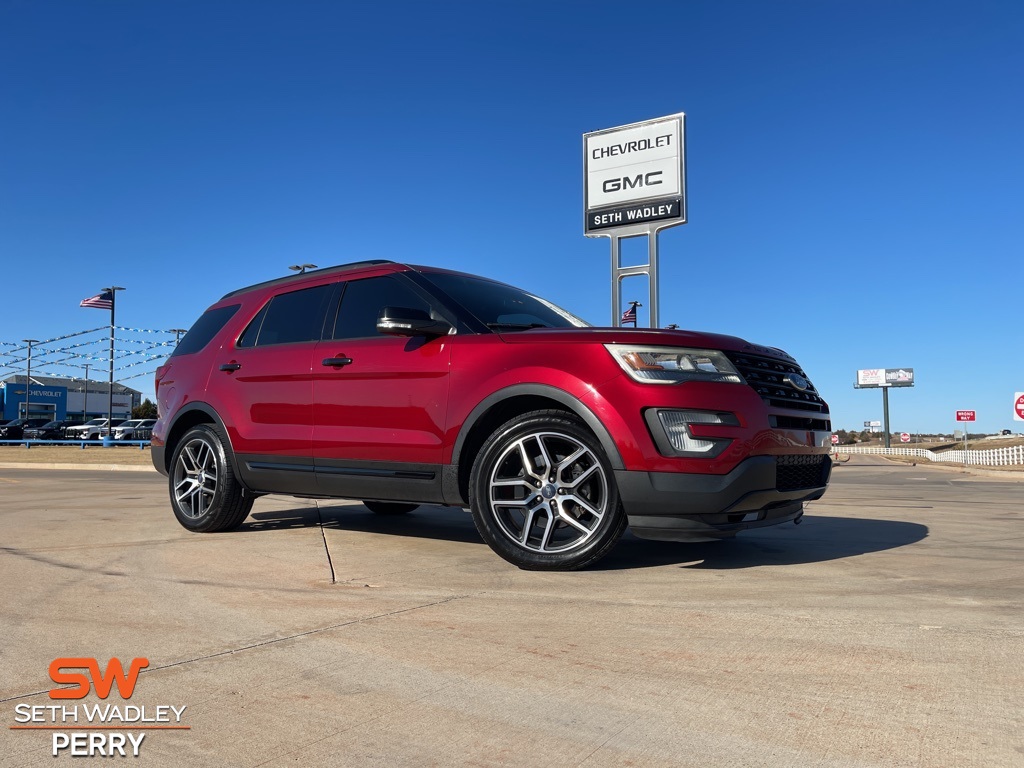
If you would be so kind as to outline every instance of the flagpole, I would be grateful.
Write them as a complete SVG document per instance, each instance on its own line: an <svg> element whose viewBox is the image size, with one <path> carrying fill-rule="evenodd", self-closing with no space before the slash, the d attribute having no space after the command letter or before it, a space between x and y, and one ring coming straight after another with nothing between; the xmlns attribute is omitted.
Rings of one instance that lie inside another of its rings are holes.
<svg viewBox="0 0 1024 768"><path fill-rule="evenodd" d="M111 294L110 327L109 375L108 384L108 419L106 432L107 438L112 437L113 431L112 423L113 419L113 389L114 367L115 323L116 292L125 288L116 286L112 286L105 290L109 290Z"/></svg>

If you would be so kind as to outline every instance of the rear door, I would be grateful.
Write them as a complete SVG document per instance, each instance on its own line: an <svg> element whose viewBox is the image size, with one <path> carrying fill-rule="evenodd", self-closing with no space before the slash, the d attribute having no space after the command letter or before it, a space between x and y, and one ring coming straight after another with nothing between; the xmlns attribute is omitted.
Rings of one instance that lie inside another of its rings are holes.
<svg viewBox="0 0 1024 768"><path fill-rule="evenodd" d="M376 321L383 306L402 307L444 314L426 294L400 274L389 274L343 282L337 313L330 331L316 348L313 364L314 453L318 485L323 493L361 499L441 501L441 464L446 418L452 336L428 339L387 336L376 332Z"/></svg>
<svg viewBox="0 0 1024 768"><path fill-rule="evenodd" d="M327 308L332 304L335 284L325 284L274 294L234 343L223 346L213 368L208 388L217 392L218 410L224 415L241 474L247 484L255 490L302 493L314 493L312 449L312 357L323 331Z"/></svg>

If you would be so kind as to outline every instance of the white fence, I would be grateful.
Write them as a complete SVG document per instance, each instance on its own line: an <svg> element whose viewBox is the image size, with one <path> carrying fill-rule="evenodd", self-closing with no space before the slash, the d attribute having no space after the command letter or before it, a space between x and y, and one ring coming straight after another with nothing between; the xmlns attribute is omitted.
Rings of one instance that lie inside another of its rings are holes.
<svg viewBox="0 0 1024 768"><path fill-rule="evenodd" d="M904 448L890 448L859 446L834 446L833 451L840 454L869 454L919 457L934 462L952 462L961 464L994 466L1003 465L1024 465L1024 446L1007 447L989 450L951 450L938 453L926 449Z"/></svg>

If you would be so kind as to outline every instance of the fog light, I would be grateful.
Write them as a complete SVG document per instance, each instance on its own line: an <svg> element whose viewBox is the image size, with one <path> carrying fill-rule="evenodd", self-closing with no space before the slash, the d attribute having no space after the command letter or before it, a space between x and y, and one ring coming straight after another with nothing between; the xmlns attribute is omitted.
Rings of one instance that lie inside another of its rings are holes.
<svg viewBox="0 0 1024 768"><path fill-rule="evenodd" d="M658 418L671 447L675 452L692 455L702 455L709 458L719 455L732 441L728 438L698 438L693 436L689 428L691 424L716 424L738 426L738 420L731 414L700 411L657 410Z"/></svg>

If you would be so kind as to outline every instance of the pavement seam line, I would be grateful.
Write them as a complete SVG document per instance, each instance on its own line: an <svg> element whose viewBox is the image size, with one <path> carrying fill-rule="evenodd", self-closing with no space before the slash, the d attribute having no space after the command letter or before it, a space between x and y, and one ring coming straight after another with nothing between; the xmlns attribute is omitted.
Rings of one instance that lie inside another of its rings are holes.
<svg viewBox="0 0 1024 768"><path fill-rule="evenodd" d="M322 538L329 568L331 576L331 583L336 584L337 580L332 558L327 540L321 513L321 508L318 500L313 500L317 511L318 525Z"/></svg>
<svg viewBox="0 0 1024 768"><path fill-rule="evenodd" d="M455 595L428 603L355 619L337 624L321 627L290 635L205 655L140 670L140 674L147 674L176 667L252 650L291 640L302 638L358 624L444 604L457 600L469 598L474 595ZM20 699L48 693L51 688L37 691L0 698L0 704Z"/></svg>

